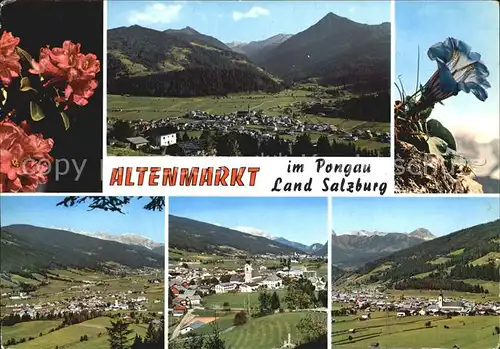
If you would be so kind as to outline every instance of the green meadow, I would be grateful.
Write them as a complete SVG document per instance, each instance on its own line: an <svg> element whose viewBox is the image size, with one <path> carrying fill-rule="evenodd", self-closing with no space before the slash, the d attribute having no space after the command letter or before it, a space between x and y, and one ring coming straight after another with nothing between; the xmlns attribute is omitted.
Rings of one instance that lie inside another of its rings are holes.
<svg viewBox="0 0 500 349"><path fill-rule="evenodd" d="M495 326L499 325L498 316L459 316L449 319L443 316L438 317L430 316L409 316L397 319L395 312L374 312L371 319L364 321L357 320L359 316L336 317L333 326L332 342L334 347L349 349L366 348L372 343L378 342L380 349L389 348L451 348L456 344L461 349L494 349L498 343L499 337L495 332ZM426 327L425 323L431 321L430 327ZM354 334L348 331L355 329Z"/></svg>
<svg viewBox="0 0 500 349"><path fill-rule="evenodd" d="M301 319L306 316L307 312L293 312L289 313L282 313L249 320L246 324L233 328L222 335L226 343L228 348L241 349L264 349L277 348L282 345L290 333L292 341L296 343L300 340L297 325ZM324 313L325 323L328 317Z"/></svg>

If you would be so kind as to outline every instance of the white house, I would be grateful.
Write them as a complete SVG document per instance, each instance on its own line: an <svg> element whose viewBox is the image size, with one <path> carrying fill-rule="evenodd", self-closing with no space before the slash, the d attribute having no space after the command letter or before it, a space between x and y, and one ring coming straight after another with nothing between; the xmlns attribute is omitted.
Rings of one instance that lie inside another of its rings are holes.
<svg viewBox="0 0 500 349"><path fill-rule="evenodd" d="M165 134L160 136L160 142L159 142L161 147L165 147L176 144L177 142L177 137L176 133L172 133L170 134Z"/></svg>
<svg viewBox="0 0 500 349"><path fill-rule="evenodd" d="M278 277L274 275L271 275L262 281L262 284L268 288L269 289L277 289L281 287L282 285L282 280Z"/></svg>
<svg viewBox="0 0 500 349"><path fill-rule="evenodd" d="M222 284L215 285L215 290L216 294L223 293L227 293L227 292L235 290L237 288L237 284L229 283L220 283Z"/></svg>
<svg viewBox="0 0 500 349"><path fill-rule="evenodd" d="M246 293L250 293L255 291L258 289L259 285L260 284L254 283L247 283L249 284L244 284L240 285L240 289L239 287L240 292Z"/></svg>

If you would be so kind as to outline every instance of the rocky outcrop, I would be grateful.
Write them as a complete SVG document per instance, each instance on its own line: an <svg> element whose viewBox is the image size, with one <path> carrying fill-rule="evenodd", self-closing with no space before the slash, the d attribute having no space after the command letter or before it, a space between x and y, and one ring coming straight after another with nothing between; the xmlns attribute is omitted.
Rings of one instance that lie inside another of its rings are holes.
<svg viewBox="0 0 500 349"><path fill-rule="evenodd" d="M410 143L397 141L395 145L396 146L395 165L395 193L458 193L462 194L469 193L483 193L482 185L475 180L475 176L471 169L466 165L457 165L449 166L442 157L432 154L422 152Z"/></svg>

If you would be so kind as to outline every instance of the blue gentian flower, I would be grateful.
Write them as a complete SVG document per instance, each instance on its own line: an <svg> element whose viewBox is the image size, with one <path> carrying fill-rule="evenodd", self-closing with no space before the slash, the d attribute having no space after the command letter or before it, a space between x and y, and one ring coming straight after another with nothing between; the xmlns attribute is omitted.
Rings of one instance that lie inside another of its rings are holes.
<svg viewBox="0 0 500 349"><path fill-rule="evenodd" d="M481 60L481 54L472 51L470 46L464 42L453 38L447 38L444 42L440 42L430 47L427 54L430 59L437 62L438 69L429 80L424 87L424 92L422 97L425 101L433 103L439 102L451 96L457 95L459 91L463 91L467 93L471 92L481 101L485 101L488 97L486 89L491 87L486 78L490 75L486 66Z"/></svg>

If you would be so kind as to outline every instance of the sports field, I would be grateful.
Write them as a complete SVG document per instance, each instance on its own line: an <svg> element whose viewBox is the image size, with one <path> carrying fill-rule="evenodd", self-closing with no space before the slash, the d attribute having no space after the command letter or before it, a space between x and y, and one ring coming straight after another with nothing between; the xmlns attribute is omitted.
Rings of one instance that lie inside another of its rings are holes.
<svg viewBox="0 0 500 349"><path fill-rule="evenodd" d="M338 348L355 349L367 348L373 343L379 343L379 348L452 348L455 344L461 349L494 349L499 342L499 336L495 332L495 326L499 326L499 318L495 316L460 316L449 319L445 317L421 316L410 316L397 318L395 312L374 312L371 319L363 321L357 320L359 316L338 317L333 325L333 345ZM431 324L429 328L425 325L429 320ZM349 333L349 330L355 330L355 333Z"/></svg>
<svg viewBox="0 0 500 349"><path fill-rule="evenodd" d="M229 308L234 309L247 309L249 302L251 307L258 308L259 304L258 298L260 293L258 292L253 292L249 293L226 293L211 295L203 298L204 303L206 308L213 309L223 309L226 302L229 304ZM285 305L284 298L286 295L286 290L278 290L277 293L280 298L281 303L283 308ZM269 290L271 293L275 291Z"/></svg>

